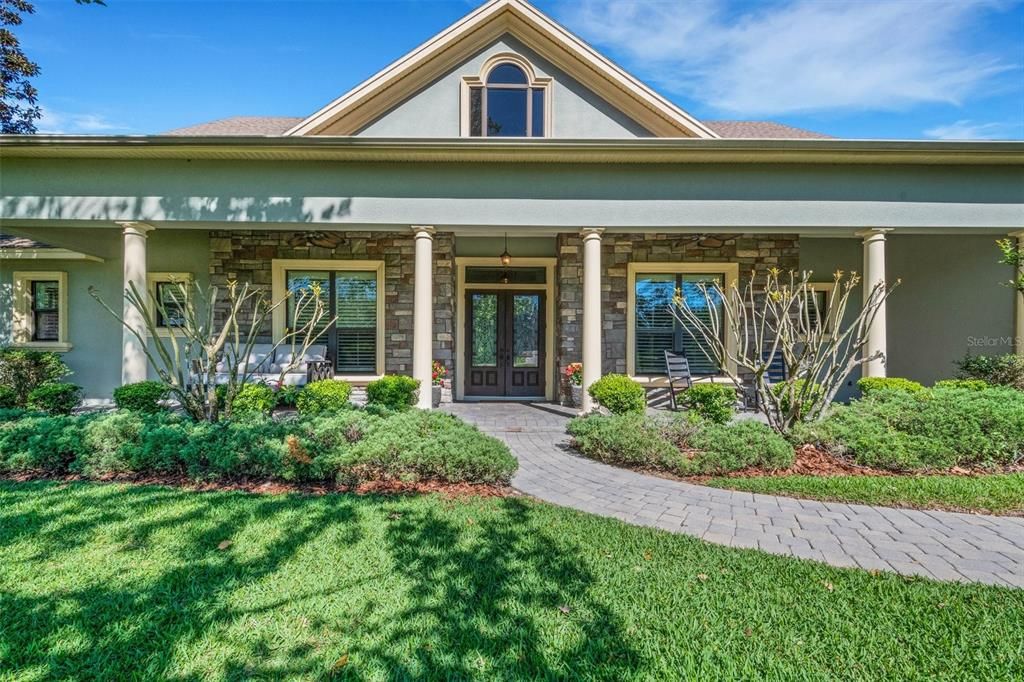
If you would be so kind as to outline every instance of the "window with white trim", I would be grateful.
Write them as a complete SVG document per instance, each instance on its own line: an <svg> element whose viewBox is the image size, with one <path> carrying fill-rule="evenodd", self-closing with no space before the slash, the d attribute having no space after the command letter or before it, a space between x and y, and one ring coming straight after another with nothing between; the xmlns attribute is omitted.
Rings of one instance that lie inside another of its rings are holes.
<svg viewBox="0 0 1024 682"><path fill-rule="evenodd" d="M725 286L726 273L636 272L634 280L634 372L639 375L656 376L666 375L665 350L687 357L692 375L717 375L722 371L704 337L696 327L677 318L672 311L675 297L680 296L704 323L710 324L713 318L718 320L720 333L722 328L722 301L716 292ZM707 297L701 285L709 288ZM718 289L711 289L712 285L717 285Z"/></svg>
<svg viewBox="0 0 1024 682"><path fill-rule="evenodd" d="M185 323L185 312L188 296L192 294L191 287L193 277L192 273L173 273L159 272L147 274L147 283L157 329L162 332L182 327Z"/></svg>
<svg viewBox="0 0 1024 682"><path fill-rule="evenodd" d="M510 53L493 56L485 63L480 76L463 77L464 96L463 135L471 137L545 137L550 135L549 111L551 79L535 77L533 67L520 56Z"/></svg>
<svg viewBox="0 0 1024 682"><path fill-rule="evenodd" d="M68 334L68 307L67 303L68 289L66 272L15 272L12 320L13 342L18 346L61 351L70 349Z"/></svg>

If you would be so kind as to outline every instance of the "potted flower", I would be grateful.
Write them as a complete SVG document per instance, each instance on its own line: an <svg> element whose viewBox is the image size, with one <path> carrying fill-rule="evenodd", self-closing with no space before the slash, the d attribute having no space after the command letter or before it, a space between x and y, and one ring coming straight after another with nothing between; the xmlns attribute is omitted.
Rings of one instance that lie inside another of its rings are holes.
<svg viewBox="0 0 1024 682"><path fill-rule="evenodd" d="M582 363L571 363L566 368L564 372L566 381L569 386L572 405L578 407L582 405Z"/></svg>
<svg viewBox="0 0 1024 682"><path fill-rule="evenodd" d="M447 367L442 363L435 360L432 365L432 405L435 409L440 406L442 394L442 387L443 381L447 375Z"/></svg>

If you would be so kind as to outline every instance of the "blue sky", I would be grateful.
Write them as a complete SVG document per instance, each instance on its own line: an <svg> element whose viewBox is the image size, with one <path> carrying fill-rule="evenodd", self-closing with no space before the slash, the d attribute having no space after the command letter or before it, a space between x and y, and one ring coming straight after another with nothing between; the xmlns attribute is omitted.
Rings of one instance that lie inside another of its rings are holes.
<svg viewBox="0 0 1024 682"><path fill-rule="evenodd" d="M643 0L537 0L536 5L699 119L774 120L843 137L868 138L1024 139L1024 2L1007 0L888 0L765 0L757 3L726 0L659 2ZM147 134L233 115L306 116L464 15L479 3L456 0L364 0L359 2L107 0L107 7L80 6L69 0L36 0L36 11L17 31L26 52L43 68L36 82L45 111L41 131L100 134Z"/></svg>

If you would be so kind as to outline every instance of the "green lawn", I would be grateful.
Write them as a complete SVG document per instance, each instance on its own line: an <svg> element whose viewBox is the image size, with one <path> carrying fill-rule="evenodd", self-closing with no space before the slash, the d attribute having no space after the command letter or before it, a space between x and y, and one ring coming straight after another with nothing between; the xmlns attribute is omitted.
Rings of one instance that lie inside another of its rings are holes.
<svg viewBox="0 0 1024 682"><path fill-rule="evenodd" d="M342 679L818 679L1021 679L1024 674L1024 590L954 585L848 570L728 548L521 499L449 500L441 497L269 496L119 485L0 482L0 679L172 678L177 680L259 678Z"/></svg>
<svg viewBox="0 0 1024 682"><path fill-rule="evenodd" d="M806 498L858 503L938 509L974 510L999 514L1018 514L1024 511L1024 473L970 477L942 475L887 477L849 476L816 477L799 475L774 477L714 478L705 483L710 486L761 493L788 495Z"/></svg>

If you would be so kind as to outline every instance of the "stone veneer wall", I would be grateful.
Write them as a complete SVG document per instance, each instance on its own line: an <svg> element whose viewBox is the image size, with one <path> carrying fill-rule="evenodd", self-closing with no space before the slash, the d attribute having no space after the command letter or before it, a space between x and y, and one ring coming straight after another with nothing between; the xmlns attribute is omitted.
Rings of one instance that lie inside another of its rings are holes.
<svg viewBox="0 0 1024 682"><path fill-rule="evenodd" d="M385 232L351 231L329 232L231 230L210 232L210 284L223 287L230 279L249 283L263 289L271 296L271 260L276 259L303 259L336 260L340 269L346 260L384 260L385 334L385 373L412 374L414 279L414 238L412 232ZM454 238L451 233L437 233L434 238L433 283L434 313L434 345L433 358L445 364L452 379L454 351L454 299L455 295ZM268 325L264 331L268 342L271 332Z"/></svg>
<svg viewBox="0 0 1024 682"><path fill-rule="evenodd" d="M627 264L631 262L736 262L740 264L740 287L744 286L753 275L756 280L761 279L772 266L786 271L799 269L799 236L794 234L722 234L700 235L647 233L615 233L603 235L602 243L602 332L603 336L602 373L626 373L626 333L628 282ZM557 314L556 364L561 378L568 364L581 361L582 353L581 323L582 319L582 240L578 234L564 233L559 235L557 244L558 262L556 270L558 309Z"/></svg>

